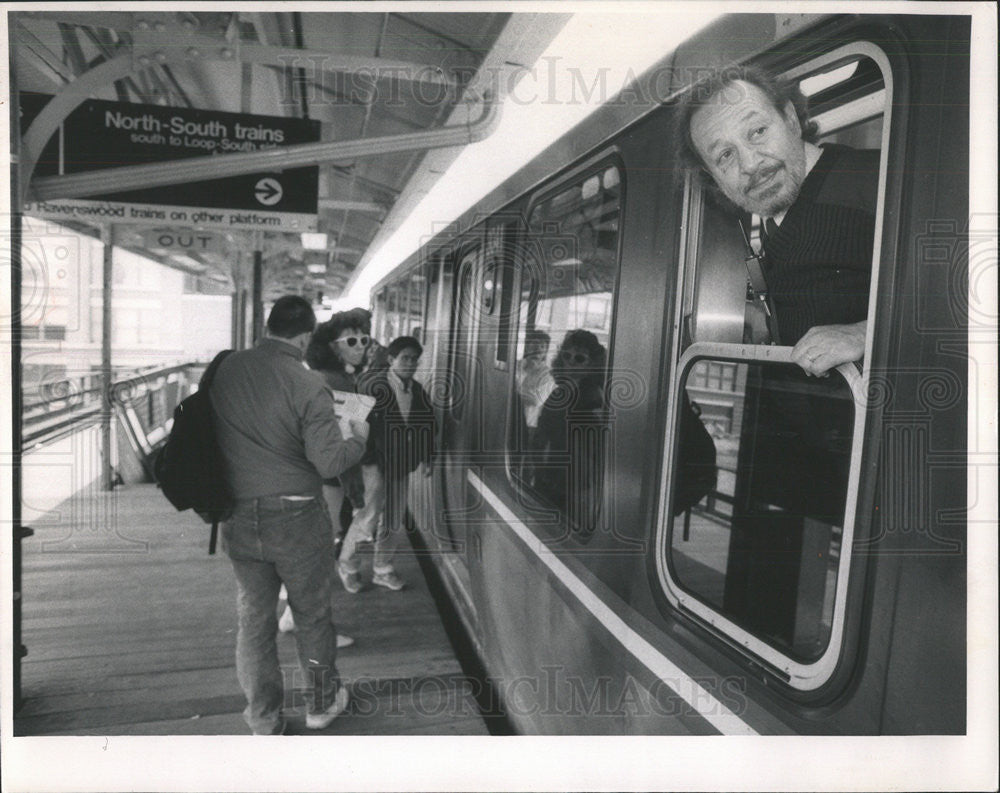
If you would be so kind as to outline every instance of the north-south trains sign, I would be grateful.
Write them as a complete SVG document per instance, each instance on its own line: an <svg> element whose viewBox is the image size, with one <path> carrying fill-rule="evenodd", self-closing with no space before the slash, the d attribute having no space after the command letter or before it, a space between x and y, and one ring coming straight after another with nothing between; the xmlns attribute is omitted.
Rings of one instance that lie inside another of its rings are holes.
<svg viewBox="0 0 1000 793"><path fill-rule="evenodd" d="M217 154L247 153L320 140L320 126L317 121L88 99L72 112L45 148L34 171L37 176L53 176ZM28 204L26 212L48 217L106 222L170 224L235 229L303 231L315 229L318 191L318 168L314 166L97 195L81 199L56 199ZM50 97L31 93L21 97L22 131L26 129Z"/></svg>

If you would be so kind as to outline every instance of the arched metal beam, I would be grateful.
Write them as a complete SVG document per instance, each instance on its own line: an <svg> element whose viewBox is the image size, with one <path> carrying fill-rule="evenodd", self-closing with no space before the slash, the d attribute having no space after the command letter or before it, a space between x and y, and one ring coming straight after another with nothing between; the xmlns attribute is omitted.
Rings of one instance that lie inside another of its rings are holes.
<svg viewBox="0 0 1000 793"><path fill-rule="evenodd" d="M22 139L22 164L21 168L22 204L29 188L31 177L42 151L49 140L70 113L91 95L103 89L112 83L130 76L133 71L133 61L131 53L123 53L83 74L67 85L50 101L34 120Z"/></svg>

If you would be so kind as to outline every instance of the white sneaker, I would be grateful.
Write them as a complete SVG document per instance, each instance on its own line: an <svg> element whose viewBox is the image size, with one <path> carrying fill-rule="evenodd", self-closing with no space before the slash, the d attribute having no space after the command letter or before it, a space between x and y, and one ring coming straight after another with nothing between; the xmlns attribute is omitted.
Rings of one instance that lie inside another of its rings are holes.
<svg viewBox="0 0 1000 793"><path fill-rule="evenodd" d="M338 716L346 709L349 699L349 694L346 686L341 685L335 696L333 703L324 711L317 713L307 713L305 724L306 728L314 730L324 729Z"/></svg>
<svg viewBox="0 0 1000 793"><path fill-rule="evenodd" d="M373 572L372 584L378 586L384 587L393 591L398 591L404 588L405 583L392 569L384 572Z"/></svg>
<svg viewBox="0 0 1000 793"><path fill-rule="evenodd" d="M362 584L357 572L349 570L338 562L336 569L344 587L347 592L353 594L360 592L362 588Z"/></svg>

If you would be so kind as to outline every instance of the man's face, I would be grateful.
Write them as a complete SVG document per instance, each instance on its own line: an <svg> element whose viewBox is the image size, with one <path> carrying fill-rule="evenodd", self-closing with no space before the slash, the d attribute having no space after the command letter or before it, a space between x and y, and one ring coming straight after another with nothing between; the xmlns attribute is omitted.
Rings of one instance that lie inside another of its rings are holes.
<svg viewBox="0 0 1000 793"><path fill-rule="evenodd" d="M736 81L714 96L710 103L696 110L691 119L691 139L707 169L725 196L744 210L767 218L789 208L797 197L806 173L806 156L799 123L790 102L782 113L774 107L767 95L756 86L740 81Z"/></svg>
<svg viewBox="0 0 1000 793"><path fill-rule="evenodd" d="M415 348L405 348L397 355L389 359L390 370L398 377L402 380L406 381L412 378L416 370L421 355Z"/></svg>

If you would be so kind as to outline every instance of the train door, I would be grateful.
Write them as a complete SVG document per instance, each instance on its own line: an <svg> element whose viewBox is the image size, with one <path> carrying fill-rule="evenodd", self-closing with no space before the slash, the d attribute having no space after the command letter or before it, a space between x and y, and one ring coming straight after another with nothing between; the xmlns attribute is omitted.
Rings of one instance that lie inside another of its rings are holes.
<svg viewBox="0 0 1000 793"><path fill-rule="evenodd" d="M474 239L462 242L453 252L447 255L446 267L453 272L452 319L448 349L445 397L446 404L440 429L441 508L436 527L442 549L452 551L446 559L468 592L470 582L464 555L467 549L467 528L470 518L475 511L467 476L471 460L479 449L479 429L482 423L482 413L479 405L478 384L480 363L477 354L479 331L477 308L482 302L484 270L484 251L482 238L476 234Z"/></svg>

